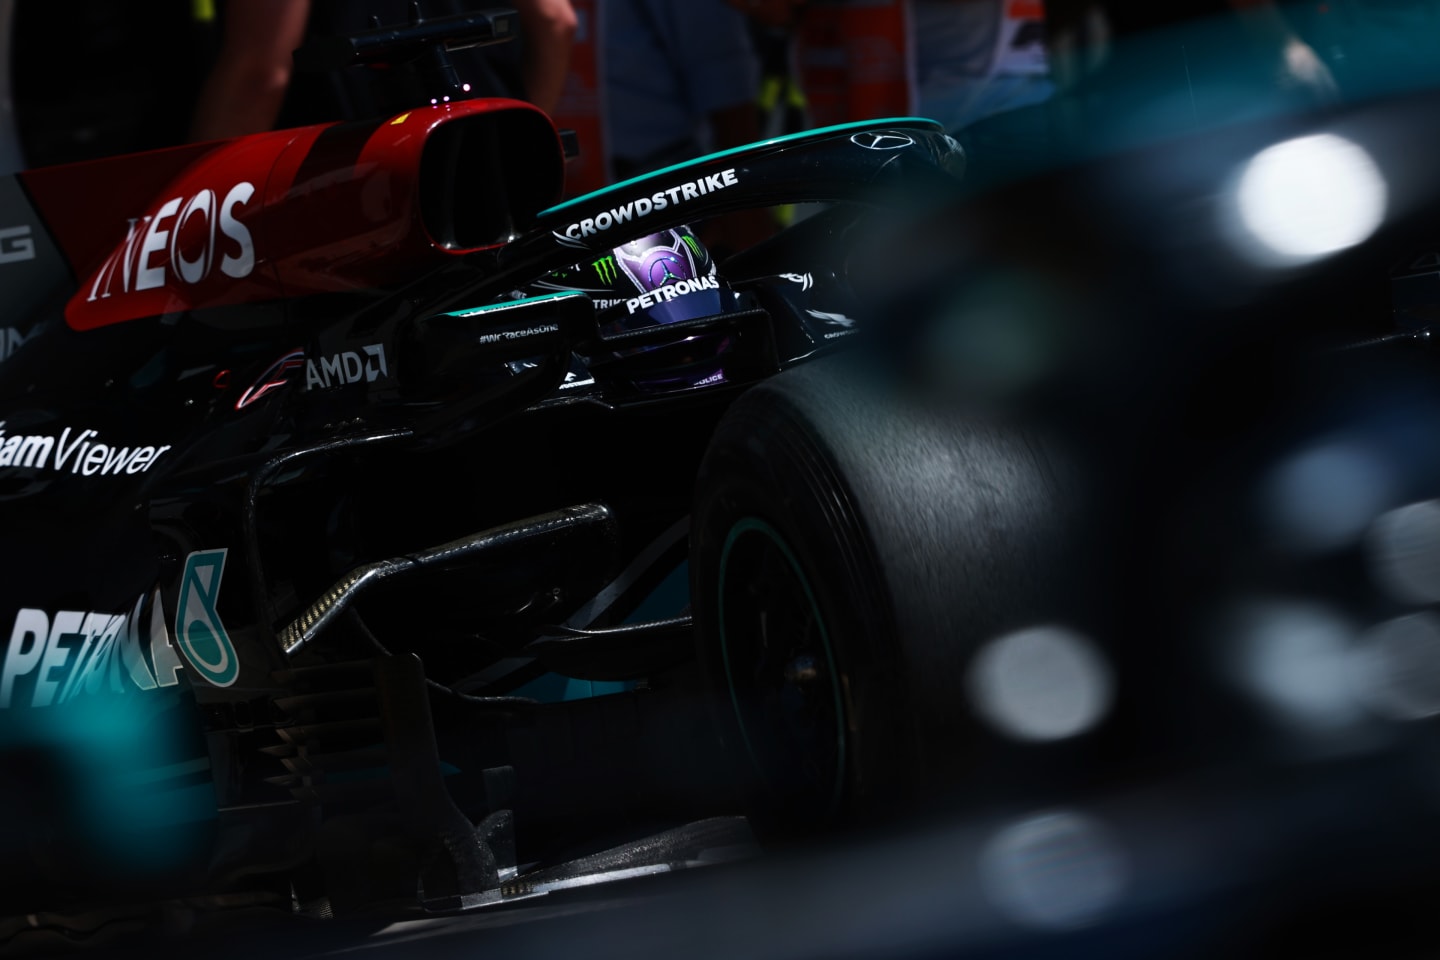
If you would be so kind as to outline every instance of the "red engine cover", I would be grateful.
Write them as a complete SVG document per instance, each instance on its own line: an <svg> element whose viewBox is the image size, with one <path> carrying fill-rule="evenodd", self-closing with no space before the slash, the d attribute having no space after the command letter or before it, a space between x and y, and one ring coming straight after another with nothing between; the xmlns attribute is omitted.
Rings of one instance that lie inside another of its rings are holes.
<svg viewBox="0 0 1440 960"><path fill-rule="evenodd" d="M542 112L519 101L490 99L423 108L387 120L314 126L89 163L27 172L21 176L81 283L66 309L67 324L78 330L205 307L395 285L448 258L502 243L560 197L564 160L554 128Z"/></svg>

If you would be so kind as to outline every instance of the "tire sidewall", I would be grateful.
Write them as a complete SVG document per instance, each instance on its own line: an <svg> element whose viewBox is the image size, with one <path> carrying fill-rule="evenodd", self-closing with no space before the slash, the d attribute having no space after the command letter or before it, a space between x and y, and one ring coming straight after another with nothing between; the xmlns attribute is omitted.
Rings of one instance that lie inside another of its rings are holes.
<svg viewBox="0 0 1440 960"><path fill-rule="evenodd" d="M747 793L768 794L746 752L723 656L719 590L722 577L745 576L745 571L719 568L738 531L761 524L778 542L805 582L822 624L841 708L843 767L840 801L829 809L807 811L787 810L751 811L778 821L785 832L803 832L865 817L899 792L895 780L905 776L914 757L912 735L904 727L905 683L898 653L887 640L893 633L888 596L862 523L826 456L809 438L799 412L770 400L732 411L702 465L695 511L692 515L692 591L699 657L718 727Z"/></svg>

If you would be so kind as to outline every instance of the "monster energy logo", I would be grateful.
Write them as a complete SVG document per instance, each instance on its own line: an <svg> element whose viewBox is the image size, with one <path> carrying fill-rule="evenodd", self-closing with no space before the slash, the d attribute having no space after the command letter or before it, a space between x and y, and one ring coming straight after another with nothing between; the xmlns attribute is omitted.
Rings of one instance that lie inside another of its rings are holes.
<svg viewBox="0 0 1440 960"><path fill-rule="evenodd" d="M703 258L703 253L696 238L687 234L682 237L693 253L697 258Z"/></svg>
<svg viewBox="0 0 1440 960"><path fill-rule="evenodd" d="M592 265L602 283L608 285L614 283L617 277L616 262L613 255L608 255L594 261Z"/></svg>

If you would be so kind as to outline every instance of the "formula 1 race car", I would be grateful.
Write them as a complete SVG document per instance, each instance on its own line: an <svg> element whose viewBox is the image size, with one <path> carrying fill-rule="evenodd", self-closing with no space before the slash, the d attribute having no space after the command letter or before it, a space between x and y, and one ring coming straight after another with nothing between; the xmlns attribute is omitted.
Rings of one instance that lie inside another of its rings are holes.
<svg viewBox="0 0 1440 960"><path fill-rule="evenodd" d="M832 821L864 806L896 748L890 738L908 714L882 680L894 677L869 554L839 485L805 439L788 370L840 349L866 317L846 279L845 252L880 206L955 183L964 155L936 124L915 118L847 124L724 151L559 203L566 146L545 114L520 101L464 98L437 66L431 103L385 119L317 125L19 174L0 181L0 279L7 305L0 379L0 499L4 506L3 649L0 662L0 911L25 929L90 930L113 904L226 894L310 913L346 913L380 905L477 906L541 892L569 880L667 869L737 842L732 815L749 807L707 746L713 740L772 789L775 824ZM508 11L375 30L309 51L331 65L443 59L446 47L502 39L514 29ZM834 201L834 205L720 266L688 223L759 206ZM862 618L827 629L813 615L823 593ZM773 397L731 410L739 394L775 377ZM804 538L814 525L847 532L840 549ZM718 739L702 691L717 695Z"/></svg>

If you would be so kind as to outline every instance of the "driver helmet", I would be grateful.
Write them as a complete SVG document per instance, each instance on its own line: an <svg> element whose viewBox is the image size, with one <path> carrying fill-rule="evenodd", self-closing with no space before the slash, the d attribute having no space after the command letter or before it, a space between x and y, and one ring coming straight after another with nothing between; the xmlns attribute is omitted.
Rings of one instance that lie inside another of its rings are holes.
<svg viewBox="0 0 1440 960"><path fill-rule="evenodd" d="M719 276L712 256L688 227L680 226L629 241L591 260L551 274L526 292L532 294L553 291L577 291L589 294L594 302L601 333L609 336L629 330L719 314L734 309L737 297Z"/></svg>

